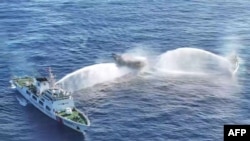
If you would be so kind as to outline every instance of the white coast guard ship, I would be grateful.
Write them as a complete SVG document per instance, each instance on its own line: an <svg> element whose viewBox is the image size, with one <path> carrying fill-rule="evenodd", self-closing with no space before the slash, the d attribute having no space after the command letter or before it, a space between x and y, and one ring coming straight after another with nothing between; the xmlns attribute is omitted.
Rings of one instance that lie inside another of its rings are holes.
<svg viewBox="0 0 250 141"><path fill-rule="evenodd" d="M28 101L42 112L51 118L58 121L58 122L67 126L77 131L82 132L86 129L86 127L90 126L90 122L86 115L78 110L75 106L74 103L73 98L70 93L55 85L55 80L53 75L51 71L51 69L49 69L49 78L43 77L36 78L34 77L26 77L16 78L12 79L12 83L16 88Z"/></svg>

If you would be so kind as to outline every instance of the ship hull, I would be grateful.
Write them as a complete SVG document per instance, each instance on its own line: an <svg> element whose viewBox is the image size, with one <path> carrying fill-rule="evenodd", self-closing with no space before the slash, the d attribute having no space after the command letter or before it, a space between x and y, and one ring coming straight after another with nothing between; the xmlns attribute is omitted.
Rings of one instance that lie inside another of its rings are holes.
<svg viewBox="0 0 250 141"><path fill-rule="evenodd" d="M50 112L46 111L43 107L38 105L38 102L31 98L33 97L27 93L27 90L29 90L25 87L21 87L17 84L15 84L17 91L27 100L34 106L42 112L51 118L55 120L56 119L55 116L56 115L54 115Z"/></svg>
<svg viewBox="0 0 250 141"><path fill-rule="evenodd" d="M58 115L57 114L56 119L59 123L64 125L79 132L83 132L86 131L87 127L85 125L79 124L75 122L73 122L65 118Z"/></svg>

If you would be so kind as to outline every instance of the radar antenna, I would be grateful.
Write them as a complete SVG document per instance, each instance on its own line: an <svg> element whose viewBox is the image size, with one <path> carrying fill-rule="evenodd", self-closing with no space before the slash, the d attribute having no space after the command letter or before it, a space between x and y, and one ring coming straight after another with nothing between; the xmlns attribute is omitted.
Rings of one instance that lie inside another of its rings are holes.
<svg viewBox="0 0 250 141"><path fill-rule="evenodd" d="M55 88L55 81L56 83L55 77L52 72L51 67L48 68L49 76L49 83L51 88Z"/></svg>

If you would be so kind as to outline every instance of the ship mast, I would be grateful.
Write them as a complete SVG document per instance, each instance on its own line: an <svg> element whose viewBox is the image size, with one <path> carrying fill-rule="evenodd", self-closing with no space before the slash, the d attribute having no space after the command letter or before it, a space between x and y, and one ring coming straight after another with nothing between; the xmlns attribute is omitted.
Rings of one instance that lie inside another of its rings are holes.
<svg viewBox="0 0 250 141"><path fill-rule="evenodd" d="M49 80L50 88L55 88L55 81L56 83L55 77L52 72L51 68L50 67L48 68L49 74Z"/></svg>

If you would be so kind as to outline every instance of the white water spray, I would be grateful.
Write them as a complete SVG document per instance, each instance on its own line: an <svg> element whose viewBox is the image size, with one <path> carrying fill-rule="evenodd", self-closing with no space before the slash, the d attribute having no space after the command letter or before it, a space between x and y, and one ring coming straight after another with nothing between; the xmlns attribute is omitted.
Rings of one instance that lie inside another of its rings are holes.
<svg viewBox="0 0 250 141"><path fill-rule="evenodd" d="M118 68L115 63L102 63L104 64L99 64L88 66L78 70L67 75L57 82L55 83L61 86L63 88L69 91L76 91L85 88L90 87L97 84L113 80L131 72L131 70L124 68Z"/></svg>
<svg viewBox="0 0 250 141"><path fill-rule="evenodd" d="M225 58L204 50L193 48L179 48L174 50L168 51L159 56L159 58L156 65L154 66L156 70L161 72L176 73L200 74L215 73L220 73L229 74L232 72L231 67L232 67L230 61Z"/></svg>
<svg viewBox="0 0 250 141"><path fill-rule="evenodd" d="M177 74L181 73L182 74L217 74L232 75L233 70L232 69L232 65L227 58L223 57L201 49L191 48L181 48L169 51L158 56L157 59L151 58L155 63L147 63L146 69L140 69L142 76L147 72L152 75L156 74L159 75L163 72L164 73ZM65 89L72 92L98 84L114 80L132 72L134 70L124 67L119 67L114 63L103 63L94 65L84 67L69 74L64 77L56 83ZM146 59L150 62L149 57Z"/></svg>

